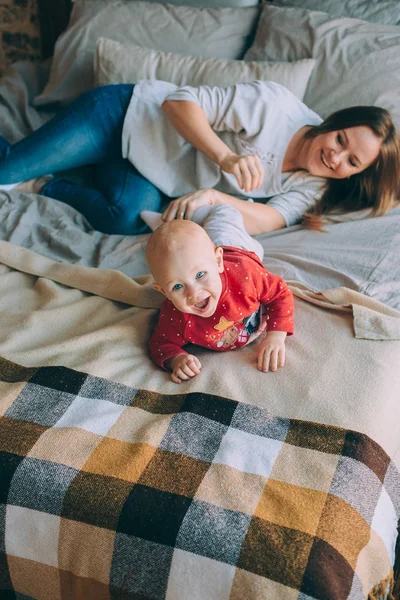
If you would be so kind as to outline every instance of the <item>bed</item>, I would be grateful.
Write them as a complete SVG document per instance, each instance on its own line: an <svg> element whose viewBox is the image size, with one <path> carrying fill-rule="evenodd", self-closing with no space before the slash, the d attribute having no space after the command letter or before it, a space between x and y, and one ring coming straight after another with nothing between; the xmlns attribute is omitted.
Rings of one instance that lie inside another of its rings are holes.
<svg viewBox="0 0 400 600"><path fill-rule="evenodd" d="M202 375L179 387L150 362L145 348L162 299L153 289L143 253L148 236L110 236L93 230L81 215L64 204L38 195L0 191L0 562L0 598L27 600L260 600L359 599L388 600L395 597L396 544L400 510L400 207L377 219L353 213L327 226L325 233L306 231L300 225L261 236L267 268L287 279L295 295L296 331L287 343L287 365L277 373L262 374L254 368L255 346L217 356L195 348L203 366ZM0 134L13 141L27 135L90 86L156 76L181 83L270 78L289 86L322 116L349 104L377 104L388 108L400 128L400 12L397 1L344 2L280 0L260 5L244 0L187 6L130 0L76 0L68 22L69 2L39 3L48 59L39 64L17 63L0 80ZM85 169L70 176L90 177Z"/></svg>

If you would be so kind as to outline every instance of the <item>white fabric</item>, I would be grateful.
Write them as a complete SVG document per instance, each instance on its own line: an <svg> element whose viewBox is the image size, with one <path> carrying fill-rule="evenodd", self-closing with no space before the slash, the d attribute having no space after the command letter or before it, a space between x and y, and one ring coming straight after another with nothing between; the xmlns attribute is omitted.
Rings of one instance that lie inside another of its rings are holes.
<svg viewBox="0 0 400 600"><path fill-rule="evenodd" d="M106 85L118 83L135 83L143 79L156 79L170 82L180 86L197 86L204 85L225 87L229 85L257 80L267 80L276 82L284 85L299 98L303 98L312 69L315 63L314 59L305 59L293 62L257 61L250 62L224 59L205 59L201 57L159 51L132 44L122 44L114 40L99 38L96 47L94 68L95 72L96 85Z"/></svg>
<svg viewBox="0 0 400 600"><path fill-rule="evenodd" d="M325 180L310 175L305 171L291 172L282 184L282 164L284 155L290 140L296 131L306 125L318 125L322 120L286 88L276 83L261 81L234 85L226 88L203 86L178 88L174 84L158 81L142 81L135 86L124 124L122 139L122 153L143 175L170 197L178 197L200 188L211 188L243 198L268 198L275 195L270 204L282 214L288 226L297 222L308 207L312 205L321 192ZM262 188L246 193L240 189L234 176L223 172L217 165L187 142L179 135L161 109L161 104L167 98L173 100L188 100L199 104L203 109L212 128L228 147L238 154L258 154L265 170Z"/></svg>

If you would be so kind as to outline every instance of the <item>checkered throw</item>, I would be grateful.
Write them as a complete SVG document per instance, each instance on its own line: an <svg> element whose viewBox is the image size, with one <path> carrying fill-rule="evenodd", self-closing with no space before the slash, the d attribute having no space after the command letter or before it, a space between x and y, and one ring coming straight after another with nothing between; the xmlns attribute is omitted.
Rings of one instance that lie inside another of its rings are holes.
<svg viewBox="0 0 400 600"><path fill-rule="evenodd" d="M389 457L370 437L328 425L276 417L268 411L229 399L200 393L166 395L132 388L62 367L26 368L0 359L0 591L3 599L68 600L142 599L197 600L353 599L390 597L393 532L400 513L400 477Z"/></svg>

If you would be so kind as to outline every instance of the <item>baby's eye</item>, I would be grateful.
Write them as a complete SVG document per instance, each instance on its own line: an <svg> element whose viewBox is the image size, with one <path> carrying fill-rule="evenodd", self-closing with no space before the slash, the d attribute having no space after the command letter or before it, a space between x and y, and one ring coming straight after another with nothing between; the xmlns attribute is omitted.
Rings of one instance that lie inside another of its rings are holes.
<svg viewBox="0 0 400 600"><path fill-rule="evenodd" d="M196 274L196 279L201 279L203 276L204 278L205 272L203 271L201 271Z"/></svg>
<svg viewBox="0 0 400 600"><path fill-rule="evenodd" d="M182 289L183 285L178 283L174 285L172 289L172 291L176 291Z"/></svg>
<svg viewBox="0 0 400 600"><path fill-rule="evenodd" d="M356 165L355 161L351 158L349 158L349 162L352 167L356 167Z"/></svg>
<svg viewBox="0 0 400 600"><path fill-rule="evenodd" d="M343 144L343 139L340 133L338 133L337 138L338 143L342 146Z"/></svg>

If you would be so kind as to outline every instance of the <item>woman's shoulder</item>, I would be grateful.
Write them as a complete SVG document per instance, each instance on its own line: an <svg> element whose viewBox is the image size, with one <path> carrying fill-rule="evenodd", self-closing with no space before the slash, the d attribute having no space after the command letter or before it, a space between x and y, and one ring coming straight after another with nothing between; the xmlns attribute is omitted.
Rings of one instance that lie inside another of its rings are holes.
<svg viewBox="0 0 400 600"><path fill-rule="evenodd" d="M284 85L273 81L267 80L254 80L243 85L252 86L256 90L258 94L265 96L274 97L277 99L282 99L290 101L297 103L304 104L295 94Z"/></svg>
<svg viewBox="0 0 400 600"><path fill-rule="evenodd" d="M312 125L322 123L321 117L311 109L298 97L284 85L276 82L263 80L256 80L254 81L239 85L247 86L248 93L263 99L265 105L274 106L280 113L284 113L296 120L303 119Z"/></svg>
<svg viewBox="0 0 400 600"><path fill-rule="evenodd" d="M296 97L290 90L283 85L269 80L253 80L251 81L235 84L236 92L248 96L264 97L271 101L271 100L276 99L289 98L293 97L295 99Z"/></svg>
<svg viewBox="0 0 400 600"><path fill-rule="evenodd" d="M296 170L298 171L293 171L283 174L282 189L283 193L294 190L300 191L303 193L312 195L315 198L321 195L326 185L327 179L310 174L308 171L302 170Z"/></svg>

